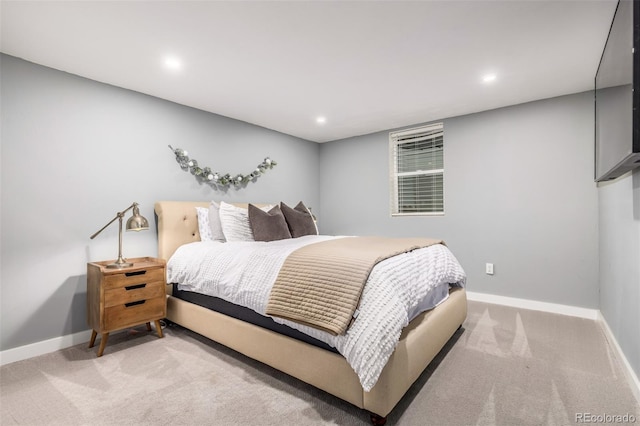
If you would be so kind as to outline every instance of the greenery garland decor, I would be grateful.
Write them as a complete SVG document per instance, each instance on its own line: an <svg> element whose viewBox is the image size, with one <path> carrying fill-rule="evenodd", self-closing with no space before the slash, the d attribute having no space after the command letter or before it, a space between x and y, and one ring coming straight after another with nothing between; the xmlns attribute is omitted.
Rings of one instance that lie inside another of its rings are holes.
<svg viewBox="0 0 640 426"><path fill-rule="evenodd" d="M271 169L278 164L267 156L263 162L258 165L255 170L248 174L238 174L234 176L228 173L222 174L218 172L214 172L210 167L201 168L195 159L189 159L187 151L179 148L174 148L169 144L169 148L173 151L176 156L176 160L184 171L188 170L199 180L222 187L237 186L246 185L249 181L254 181L267 170Z"/></svg>

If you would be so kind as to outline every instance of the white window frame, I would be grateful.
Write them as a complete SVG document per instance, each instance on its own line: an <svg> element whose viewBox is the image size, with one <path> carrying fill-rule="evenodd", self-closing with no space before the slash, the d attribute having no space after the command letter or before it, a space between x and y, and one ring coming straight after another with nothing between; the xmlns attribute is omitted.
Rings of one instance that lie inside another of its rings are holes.
<svg viewBox="0 0 640 426"><path fill-rule="evenodd" d="M442 122L429 125L389 133L389 147L390 171L389 175L391 192L390 199L391 216L443 216L445 211L444 184L444 127ZM428 175L442 175L442 185L441 189L442 197L442 209L416 212L401 212L400 209L398 178L404 176L425 176ZM436 137L440 136L443 138L442 159L442 169L436 169L420 170L409 172L398 172L397 149L398 145L410 142L412 138L418 137L421 135L428 137Z"/></svg>

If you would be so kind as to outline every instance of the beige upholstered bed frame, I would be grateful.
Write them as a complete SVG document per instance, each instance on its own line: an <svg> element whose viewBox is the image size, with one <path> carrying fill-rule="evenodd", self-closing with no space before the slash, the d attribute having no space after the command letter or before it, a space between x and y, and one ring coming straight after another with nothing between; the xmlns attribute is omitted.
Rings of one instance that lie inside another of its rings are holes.
<svg viewBox="0 0 640 426"><path fill-rule="evenodd" d="M404 329L399 343L374 388L369 392L364 391L357 376L343 357L337 354L181 300L171 296L171 286L167 285L168 300L167 319L310 384L372 413L372 418L383 423L385 418L427 366L465 320L467 312L466 294L463 289L452 289L449 299L434 309L418 316ZM209 207L209 202L163 201L155 203L158 229L158 257L168 260L180 245L200 240L196 211L195 207Z"/></svg>

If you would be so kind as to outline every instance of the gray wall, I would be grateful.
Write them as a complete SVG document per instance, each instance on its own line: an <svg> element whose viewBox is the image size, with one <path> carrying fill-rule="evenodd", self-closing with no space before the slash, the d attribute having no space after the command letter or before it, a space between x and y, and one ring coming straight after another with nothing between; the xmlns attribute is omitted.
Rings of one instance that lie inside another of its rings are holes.
<svg viewBox="0 0 640 426"><path fill-rule="evenodd" d="M325 233L399 236L420 235L444 239L465 268L470 291L590 308L598 308L598 211L597 190L593 178L593 99L591 93L582 93L444 120L445 144L445 215L430 217L390 217L388 139L388 131L323 144L320 154L321 222ZM496 273L491 277L484 272L486 262L494 263Z"/></svg>
<svg viewBox="0 0 640 426"><path fill-rule="evenodd" d="M611 182L600 184L598 191L599 198L600 270L599 278L600 286L600 310L637 375L640 376L640 170L635 170Z"/></svg>
<svg viewBox="0 0 640 426"><path fill-rule="evenodd" d="M86 330L86 262L116 258L118 226L116 222L92 241L88 237L134 201L140 203L141 213L154 223L153 205L156 200L176 200L283 201L296 204L300 199L310 206L318 206L319 145L245 123L82 78L4 55L0 58L1 76L1 230L0 351ZM180 169L167 144L186 149L202 165L209 165L223 172L248 173L268 155L279 162L278 166L244 189L223 192L198 184L193 176ZM157 251L155 230L123 234L123 253L125 257L155 255Z"/></svg>

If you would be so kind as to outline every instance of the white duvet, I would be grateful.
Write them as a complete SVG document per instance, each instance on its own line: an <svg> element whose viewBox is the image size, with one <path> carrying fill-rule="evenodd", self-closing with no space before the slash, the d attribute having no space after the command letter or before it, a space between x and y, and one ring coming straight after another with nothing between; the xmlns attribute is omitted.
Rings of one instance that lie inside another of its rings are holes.
<svg viewBox="0 0 640 426"><path fill-rule="evenodd" d="M344 335L334 336L326 332L275 317L275 321L299 330L336 348L346 359L358 376L364 390L369 392L375 384L383 368L397 345L402 330L414 316L425 310L430 309L447 298L449 285L464 286L467 277L460 264L446 246L438 244L389 258L374 267L363 291L357 317ZM218 297L230 302L250 308L264 316L271 288L277 277L280 268L289 253L304 245L340 237L330 236L306 236L297 238L268 242L196 242L181 246L167 263L167 283L179 283L179 289L196 292Z"/></svg>

